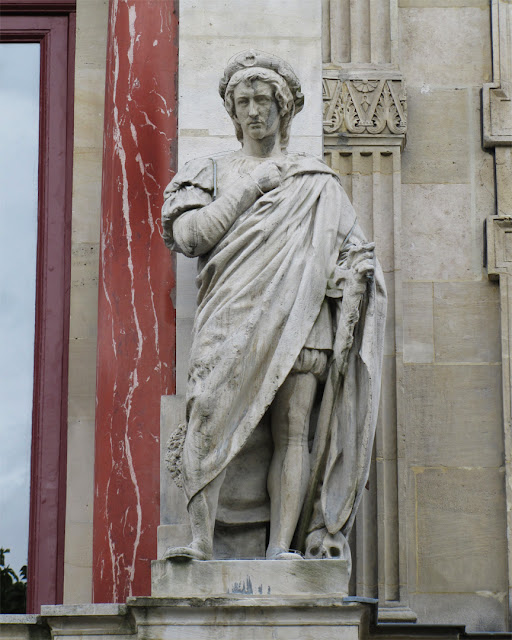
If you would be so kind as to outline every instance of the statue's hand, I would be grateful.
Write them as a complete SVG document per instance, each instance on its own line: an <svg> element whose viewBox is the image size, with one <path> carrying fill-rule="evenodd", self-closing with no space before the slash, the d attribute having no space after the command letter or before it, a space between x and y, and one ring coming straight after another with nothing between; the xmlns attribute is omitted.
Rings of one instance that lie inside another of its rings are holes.
<svg viewBox="0 0 512 640"><path fill-rule="evenodd" d="M374 255L375 243L372 242L357 246L350 247L346 259L346 263L345 267L354 271L354 273L359 280L364 281L372 278L375 270Z"/></svg>
<svg viewBox="0 0 512 640"><path fill-rule="evenodd" d="M281 184L281 172L278 163L273 160L269 160L260 164L257 168L252 171L250 175L261 191L265 193L274 189Z"/></svg>
<svg viewBox="0 0 512 640"><path fill-rule="evenodd" d="M374 255L375 243L368 243L361 245L355 245L351 246L343 257L341 264L337 265L328 283L326 295L332 298L341 298L349 281L352 285L353 289L364 291L367 281L373 277L375 268Z"/></svg>

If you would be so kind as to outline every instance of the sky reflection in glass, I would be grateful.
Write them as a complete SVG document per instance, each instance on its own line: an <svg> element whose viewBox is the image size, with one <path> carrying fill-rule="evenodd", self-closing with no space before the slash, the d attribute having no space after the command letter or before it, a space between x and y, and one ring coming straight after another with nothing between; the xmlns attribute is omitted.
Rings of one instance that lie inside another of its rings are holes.
<svg viewBox="0 0 512 640"><path fill-rule="evenodd" d="M27 562L33 378L37 231L37 222L40 46L36 43L0 43L0 50L0 333L3 345L0 356L0 546L12 549L6 560L16 572Z"/></svg>

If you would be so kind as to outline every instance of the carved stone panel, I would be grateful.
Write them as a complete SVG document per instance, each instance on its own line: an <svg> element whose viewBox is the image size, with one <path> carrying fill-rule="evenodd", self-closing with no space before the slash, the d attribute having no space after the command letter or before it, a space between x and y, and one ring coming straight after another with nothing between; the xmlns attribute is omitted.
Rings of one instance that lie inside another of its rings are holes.
<svg viewBox="0 0 512 640"><path fill-rule="evenodd" d="M357 144L357 139L363 139L367 145L369 139L373 140L373 144L398 144L404 147L407 128L407 99L404 81L398 77L380 77L377 73L373 76L343 77L330 77L324 72L323 85L323 129L327 144L346 138L349 144Z"/></svg>

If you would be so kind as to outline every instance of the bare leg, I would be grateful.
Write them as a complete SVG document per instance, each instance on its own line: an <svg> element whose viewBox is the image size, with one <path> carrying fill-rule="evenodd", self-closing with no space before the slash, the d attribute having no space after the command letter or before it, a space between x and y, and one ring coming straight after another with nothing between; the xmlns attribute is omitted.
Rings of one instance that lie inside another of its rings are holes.
<svg viewBox="0 0 512 640"><path fill-rule="evenodd" d="M310 470L308 442L309 421L317 386L316 377L311 373L291 373L277 393L271 408L271 426L274 445L274 452L270 467L267 484L271 502L270 537L266 558L273 558L289 550L306 493Z"/></svg>
<svg viewBox="0 0 512 640"><path fill-rule="evenodd" d="M224 480L225 470L191 499L188 508L193 540L187 547L171 547L165 552L164 557L173 560L187 560L191 559L208 560L213 557L213 539L216 514L220 489Z"/></svg>

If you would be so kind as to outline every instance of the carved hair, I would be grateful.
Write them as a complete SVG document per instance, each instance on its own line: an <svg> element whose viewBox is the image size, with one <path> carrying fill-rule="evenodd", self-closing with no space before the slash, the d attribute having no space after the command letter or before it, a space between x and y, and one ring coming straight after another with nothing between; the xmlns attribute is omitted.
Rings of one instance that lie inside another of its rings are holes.
<svg viewBox="0 0 512 640"><path fill-rule="evenodd" d="M225 107L233 122L235 127L237 139L241 142L243 141L243 133L240 124L236 121L236 117L234 99L234 89L241 83L250 83L255 80L259 80L268 83L272 88L274 97L278 106L280 118L280 133L281 147L284 151L288 145L291 125L292 120L295 114L295 106L292 93L285 79L280 75L272 70L259 67L253 67L235 72L230 80L225 92L224 103Z"/></svg>

